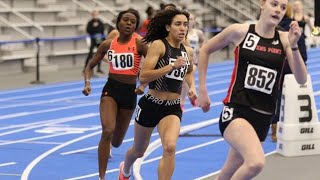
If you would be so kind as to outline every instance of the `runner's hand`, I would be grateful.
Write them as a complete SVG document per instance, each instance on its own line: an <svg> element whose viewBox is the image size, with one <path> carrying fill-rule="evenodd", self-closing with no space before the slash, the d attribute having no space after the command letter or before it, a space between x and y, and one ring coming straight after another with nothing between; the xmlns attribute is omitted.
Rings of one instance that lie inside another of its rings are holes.
<svg viewBox="0 0 320 180"><path fill-rule="evenodd" d="M208 112L210 109L210 103L211 105L210 99L208 95L207 90L200 90L199 93L199 97L198 95L197 102L198 106L202 108L203 112Z"/></svg>

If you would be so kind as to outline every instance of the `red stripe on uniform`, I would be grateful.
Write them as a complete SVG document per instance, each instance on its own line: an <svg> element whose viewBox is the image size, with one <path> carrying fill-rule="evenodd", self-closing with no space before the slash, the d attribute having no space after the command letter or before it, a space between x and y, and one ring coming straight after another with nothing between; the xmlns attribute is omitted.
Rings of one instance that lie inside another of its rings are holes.
<svg viewBox="0 0 320 180"><path fill-rule="evenodd" d="M235 63L234 68L232 74L230 86L229 86L227 95L223 101L224 105L225 104L230 102L233 89L234 86L236 81L238 67L239 59L239 46L237 46L234 52L235 56Z"/></svg>

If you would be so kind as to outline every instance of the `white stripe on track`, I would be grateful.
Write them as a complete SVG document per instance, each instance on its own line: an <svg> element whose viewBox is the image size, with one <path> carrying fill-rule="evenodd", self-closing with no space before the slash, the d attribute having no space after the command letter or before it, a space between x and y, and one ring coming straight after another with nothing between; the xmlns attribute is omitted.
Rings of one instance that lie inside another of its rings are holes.
<svg viewBox="0 0 320 180"><path fill-rule="evenodd" d="M76 81L74 82L68 82L70 83L63 82L52 84L48 84L44 86L29 87L25 88L10 90L6 90L0 91L0 95L14 93L24 92L31 91L36 90L34 91L41 90L55 88L78 85L83 85L83 81ZM91 82L103 82L107 81L103 78L104 79L92 79Z"/></svg>
<svg viewBox="0 0 320 180"><path fill-rule="evenodd" d="M145 153L144 152L144 156L136 160L134 164L133 165L133 176L135 180L142 180L142 178L140 174L140 169L143 162L154 150L161 146L161 140L159 137L158 139L154 141L150 144L149 145ZM180 128L180 134L182 134L204 127L214 124L218 123L218 118L214 118L216 119L212 119L189 125L184 126Z"/></svg>
<svg viewBox="0 0 320 180"><path fill-rule="evenodd" d="M8 166L18 164L15 162L7 162L9 163L4 163L0 164L0 167Z"/></svg>
<svg viewBox="0 0 320 180"><path fill-rule="evenodd" d="M38 114L52 112L57 111L70 109L82 107L97 105L99 105L99 102L92 102L94 103L90 103L75 105L62 107L47 109L35 111L29 112L15 113L17 114L2 115L0 116L0 120L4 120L9 118L13 118L22 117L22 116Z"/></svg>
<svg viewBox="0 0 320 180"><path fill-rule="evenodd" d="M25 98L31 98L45 96L61 94L65 93L76 92L81 93L81 90L83 89L77 88L70 88L72 89L57 90L57 91L42 93L35 93L31 95L25 95L17 96L6 98L4 98L0 99L0 102L10 101L15 100L19 100ZM101 85L96 85L91 87L94 89L97 88L101 88ZM84 94L83 96L85 97Z"/></svg>
<svg viewBox="0 0 320 180"><path fill-rule="evenodd" d="M66 142L51 149L42 154L36 158L29 164L28 165L24 170L21 176L21 180L28 180L29 175L32 170L40 161L56 151L64 147L74 143L90 137L95 136L101 133L101 131L98 131L91 133Z"/></svg>
<svg viewBox="0 0 320 180"><path fill-rule="evenodd" d="M67 122L79 120L92 117L99 116L99 113L89 113L87 114L80 115L74 116L61 118L52 120L53 121L49 120L48 119L48 123L36 124L31 126L23 127L19 129L16 129L14 130L1 133L0 132L0 137L2 136L9 135L15 133L24 131L41 127L55 124Z"/></svg>

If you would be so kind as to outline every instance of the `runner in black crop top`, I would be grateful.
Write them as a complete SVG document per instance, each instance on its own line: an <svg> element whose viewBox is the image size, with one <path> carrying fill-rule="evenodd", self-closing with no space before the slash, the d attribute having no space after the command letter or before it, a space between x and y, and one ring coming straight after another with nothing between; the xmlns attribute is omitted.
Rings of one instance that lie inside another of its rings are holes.
<svg viewBox="0 0 320 180"><path fill-rule="evenodd" d="M195 99L196 93L192 65L192 48L181 45L186 37L188 29L189 15L186 11L174 8L159 11L150 21L147 34L144 38L144 42L151 43L140 72L140 82L149 84L149 91L139 100L135 118L134 142L132 147L127 151L124 163L120 163L119 180L129 180L130 172L130 168L137 158L141 157L145 152L148 146L153 130L156 126L161 140L163 150L163 154L161 160L161 164L158 168L158 179L171 179L174 171L175 157L175 152L180 129L180 125L182 118L182 111L180 107L180 99L181 83L185 80L190 87L189 96Z"/></svg>
<svg viewBox="0 0 320 180"><path fill-rule="evenodd" d="M278 88L279 78L282 72L281 72L285 57L285 53L279 36L279 32L275 29L275 34L273 38L264 38L258 35L255 31L255 25L251 24L244 39L235 49L235 64L231 82L227 96L223 101L225 104L230 103L234 103L248 106L257 109L272 113L274 112L275 105L277 97L277 93L276 88Z"/></svg>
<svg viewBox="0 0 320 180"><path fill-rule="evenodd" d="M183 44L180 45L180 49L172 47L168 42L166 39L161 39L164 44L166 49L165 52L164 56L160 59L158 61L155 68L156 69L162 68L162 67L167 65L175 61L178 56L182 56L186 58L186 65L178 69L176 69L165 75L149 83L149 89L154 89L160 91L167 91L176 93L180 94L181 93L182 83L187 72L188 68L190 65L189 59L185 48Z"/></svg>
<svg viewBox="0 0 320 180"><path fill-rule="evenodd" d="M219 127L221 134L225 140L230 146L229 152L223 167L218 175L217 179L254 179L263 169L266 162L263 148L261 144L267 137L275 107L275 101L277 97L279 81L281 74L283 63L287 60L298 84L305 84L307 80L307 70L298 48L297 43L301 35L301 30L296 20L290 24L290 30L287 32L276 31L276 27L284 16L287 8L288 0L260 0L260 16L255 25L244 24L233 24L227 27L221 32L209 40L200 48L199 73L199 94L197 102L204 112L210 111L210 100L206 85L207 79L206 79L209 57L210 54L230 45L235 47L235 62L230 85L227 96L224 100L224 104L219 119Z"/></svg>

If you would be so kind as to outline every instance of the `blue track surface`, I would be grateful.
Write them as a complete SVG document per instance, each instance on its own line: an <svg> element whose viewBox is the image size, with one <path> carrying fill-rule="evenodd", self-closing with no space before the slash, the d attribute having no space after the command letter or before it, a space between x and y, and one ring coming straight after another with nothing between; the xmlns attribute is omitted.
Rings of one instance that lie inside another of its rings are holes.
<svg viewBox="0 0 320 180"><path fill-rule="evenodd" d="M97 166L97 146L100 136L100 124L98 107L101 91L106 79L93 79L92 84L92 94L86 98L81 92L83 85L83 81L64 83L21 89L0 91L0 179L11 180L23 179L38 180L42 179L51 180L98 179ZM172 180L195 179L219 170L222 166L225 159L228 147L225 141L221 138L217 123L188 133L186 136L181 136L178 141L176 161L176 168ZM210 64L208 72L208 89L212 103L212 107L210 113L204 113L198 108L192 107L190 103L186 104L182 123L182 127L212 119L218 118L222 107L221 101L226 94L233 66L233 61L225 61L225 62ZM311 75L317 109L320 109L320 49L312 49L308 53L309 58L308 63L309 74ZM125 140L120 148L113 150L113 156L110 160L107 173L107 179L117 179L118 165L124 158L125 151L132 145L133 137L133 126L131 125L128 130ZM142 163L141 172L142 178L148 180L157 179L157 167L162 151L161 147L153 151ZM274 152L276 145L268 137L264 145L265 153ZM155 133L150 142L156 141L160 137Z"/></svg>

